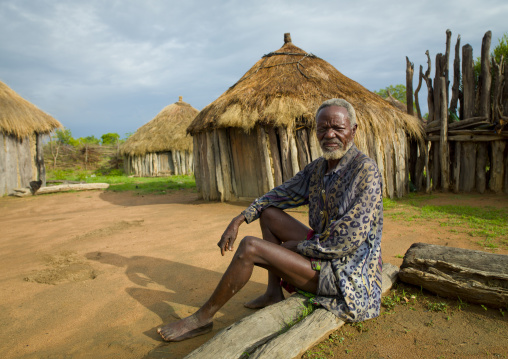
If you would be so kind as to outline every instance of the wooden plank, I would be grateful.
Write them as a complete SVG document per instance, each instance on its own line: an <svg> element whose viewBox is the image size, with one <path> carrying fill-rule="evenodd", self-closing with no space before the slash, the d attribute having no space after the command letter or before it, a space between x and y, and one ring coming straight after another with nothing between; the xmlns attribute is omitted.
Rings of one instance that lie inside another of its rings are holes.
<svg viewBox="0 0 508 359"><path fill-rule="evenodd" d="M203 199L202 192L202 165L200 161L199 148L198 136L194 134L193 139L193 154L195 154L194 163L194 174L196 182L196 189L199 197Z"/></svg>
<svg viewBox="0 0 508 359"><path fill-rule="evenodd" d="M385 164L384 155L382 148L383 146L380 145L375 147L375 160L377 164L379 172L382 178L383 187L383 196L388 196L386 182Z"/></svg>
<svg viewBox="0 0 508 359"><path fill-rule="evenodd" d="M461 161L460 168L461 166L459 189L465 192L471 192L475 187L475 177L473 174L476 168L476 144L473 142L464 142L462 145Z"/></svg>
<svg viewBox="0 0 508 359"><path fill-rule="evenodd" d="M222 203L225 201L225 188L223 179L223 175L221 165L221 158L219 146L219 141L217 131L215 128L211 134L211 136L213 147L213 154L215 166L216 182L217 183L218 197Z"/></svg>
<svg viewBox="0 0 508 359"><path fill-rule="evenodd" d="M432 166L432 174L431 172L432 180L432 187L433 189L437 189L440 187L441 183L440 157L439 148L439 140L437 141L433 141L431 146Z"/></svg>
<svg viewBox="0 0 508 359"><path fill-rule="evenodd" d="M461 79L460 68L460 41L461 37L458 35L455 47L455 54L453 66L453 80L452 93L450 103L450 113L456 113L457 106L459 97L459 88Z"/></svg>
<svg viewBox="0 0 508 359"><path fill-rule="evenodd" d="M210 201L220 200L220 195L218 191L217 184L217 178L215 162L215 158L213 138L213 134L209 131L205 132L207 149L206 153L207 157L206 158L209 174L208 180L210 193Z"/></svg>
<svg viewBox="0 0 508 359"><path fill-rule="evenodd" d="M46 187L46 171L44 159L43 143L43 139L44 135L42 134L36 134L36 154L35 159L37 170L37 180L41 180L42 182L42 187Z"/></svg>
<svg viewBox="0 0 508 359"><path fill-rule="evenodd" d="M449 159L448 138L448 110L446 92L446 81L445 77L439 77L440 85L440 97L439 95L440 103L440 107L441 111L440 116L441 121L440 138L439 144L440 152L439 156L440 160L441 174L441 188L446 192L449 188L450 175L449 170L450 163Z"/></svg>
<svg viewBox="0 0 508 359"><path fill-rule="evenodd" d="M290 149L288 135L286 128L281 126L282 127L278 127L278 130L281 148L281 158L283 178L284 182L293 177L293 173L291 161Z"/></svg>
<svg viewBox="0 0 508 359"><path fill-rule="evenodd" d="M322 156L322 152L317 136L315 128L309 128L307 129L309 141L309 146L311 157L311 161L313 161L317 159ZM377 145L376 148L378 147Z"/></svg>
<svg viewBox="0 0 508 359"><path fill-rule="evenodd" d="M199 138L199 146L200 160L202 172L202 191L204 200L209 201L210 199L210 173L208 164L207 147L207 137L205 133L206 132L202 132L198 134Z"/></svg>
<svg viewBox="0 0 508 359"><path fill-rule="evenodd" d="M463 94L463 118L467 119L474 116L475 87L474 75L473 66L473 50L470 44L466 44L462 49L462 61L463 59L462 68Z"/></svg>
<svg viewBox="0 0 508 359"><path fill-rule="evenodd" d="M490 107L491 99L491 89L492 79L491 70L490 51L491 39L492 35L491 31L487 31L484 36L482 41L481 56L481 71L479 81L480 94L480 98L479 115L490 118L491 114L491 105Z"/></svg>
<svg viewBox="0 0 508 359"><path fill-rule="evenodd" d="M487 163L488 157L488 147L487 143L477 143L476 161L475 180L476 191L482 194L484 193L487 187L486 170Z"/></svg>
<svg viewBox="0 0 508 359"><path fill-rule="evenodd" d="M310 152L308 146L308 142L306 129L304 128L303 128L296 131L296 142L297 146L299 163L299 166L302 170L309 162L310 164Z"/></svg>
<svg viewBox="0 0 508 359"><path fill-rule="evenodd" d="M207 358L236 359L242 357L249 358L278 358L282 359L294 357L318 341L323 339L328 333L339 328L345 323L332 314L323 309L318 309L288 330L282 333L286 329L284 323L301 316L308 298L298 293L281 302L259 310L249 316L244 318L219 332L210 340L184 358L189 359L202 359ZM397 279L398 268L386 262L383 266L383 294L386 294ZM296 342L292 338L303 338Z"/></svg>
<svg viewBox="0 0 508 359"><path fill-rule="evenodd" d="M295 139L294 130L292 129L288 129L287 134L288 132L288 139L290 150L290 154L292 170L292 175L291 177L295 176L300 170L300 167L298 161L298 152Z"/></svg>
<svg viewBox="0 0 508 359"><path fill-rule="evenodd" d="M406 251L399 275L401 281L422 287L441 296L452 298L460 298L467 301L495 307L505 307L508 303L508 256L466 249L420 243L415 243Z"/></svg>
<svg viewBox="0 0 508 359"><path fill-rule="evenodd" d="M258 142L260 157L261 166L263 175L263 192L266 193L274 187L274 176L273 178L271 159L268 149L268 145L267 136L264 126L260 125L257 126L258 136Z"/></svg>
<svg viewBox="0 0 508 359"><path fill-rule="evenodd" d="M269 150L271 158L271 162L273 167L274 181L274 185L277 186L281 185L283 183L282 176L282 167L278 144L277 135L273 126L268 127L268 140Z"/></svg>
<svg viewBox="0 0 508 359"><path fill-rule="evenodd" d="M6 183L7 193L12 193L13 189L19 186L18 183L17 155L17 140L12 136L7 135L4 138L5 161L6 175Z"/></svg>
<svg viewBox="0 0 508 359"><path fill-rule="evenodd" d="M449 142L450 141L483 142L496 141L501 140L505 140L507 139L506 135L502 134L504 135L449 135L448 138ZM439 136L427 136L426 139L430 141L439 141Z"/></svg>
<svg viewBox="0 0 508 359"><path fill-rule="evenodd" d="M395 185L394 187L395 179L395 172L394 161L395 163L394 157L393 142L387 141L384 147L385 151L385 184L387 192L389 198L394 198L395 194Z"/></svg>
<svg viewBox="0 0 508 359"><path fill-rule="evenodd" d="M30 143L29 137L27 135L23 140L18 142L17 151L17 157L19 176L19 182L18 186L23 187L27 187L31 181L36 179L36 174L33 173L32 168L32 161L33 159L31 154Z"/></svg>
<svg viewBox="0 0 508 359"><path fill-rule="evenodd" d="M227 201L234 199L234 194L232 184L232 165L231 161L229 141L227 136L226 129L220 128L222 129L217 129L218 142L220 153L220 159L222 175L224 190L224 200Z"/></svg>
<svg viewBox="0 0 508 359"><path fill-rule="evenodd" d="M504 193L507 194L508 194L508 155L506 156L504 156L504 178L503 183Z"/></svg>
<svg viewBox="0 0 508 359"><path fill-rule="evenodd" d="M506 141L495 141L491 143L491 152L492 154L490 166L490 174L489 189L496 193L500 193L503 189L504 173L506 170L504 166L504 154L506 145Z"/></svg>

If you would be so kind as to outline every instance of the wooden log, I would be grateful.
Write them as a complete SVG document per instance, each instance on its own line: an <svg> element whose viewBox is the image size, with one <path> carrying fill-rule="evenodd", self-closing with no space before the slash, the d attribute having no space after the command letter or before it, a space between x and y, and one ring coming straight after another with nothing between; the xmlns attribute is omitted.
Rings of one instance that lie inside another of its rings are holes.
<svg viewBox="0 0 508 359"><path fill-rule="evenodd" d="M279 152L279 148L277 139L277 135L274 127L270 126L268 130L268 141L273 168L274 176L274 185L277 186L281 185L283 183L282 170L281 157Z"/></svg>
<svg viewBox="0 0 508 359"><path fill-rule="evenodd" d="M486 169L488 157L488 145L485 143L477 143L477 152L475 176L475 181L476 191L482 194L485 192L487 186Z"/></svg>
<svg viewBox="0 0 508 359"><path fill-rule="evenodd" d="M439 144L440 152L439 156L440 160L441 174L441 188L446 192L449 188L449 184L450 178L449 169L450 163L449 159L448 138L448 121L447 116L448 112L446 92L446 84L445 86L446 78L444 77L439 77L440 85L439 84L440 91L440 97L439 95L441 112L440 116L441 120L440 142Z"/></svg>
<svg viewBox="0 0 508 359"><path fill-rule="evenodd" d="M283 181L287 181L289 179L293 177L293 173L291 161L290 149L287 131L285 127L281 126L282 127L278 127L278 130L281 148L281 161L282 165Z"/></svg>
<svg viewBox="0 0 508 359"><path fill-rule="evenodd" d="M417 191L424 190L424 182L425 160L425 146L424 141L420 140L416 140L414 141L417 151L417 159L415 167L415 173L412 181Z"/></svg>
<svg viewBox="0 0 508 359"><path fill-rule="evenodd" d="M267 136L264 126L258 124L258 143L260 150L260 161L262 170L263 178L263 193L270 191L274 186L274 176L273 178L271 159L268 149Z"/></svg>
<svg viewBox="0 0 508 359"><path fill-rule="evenodd" d="M459 298L466 301L496 307L506 307L508 303L508 256L467 249L456 248L422 243L415 243L406 251L399 275L401 281L422 287L441 296L452 298Z"/></svg>
<svg viewBox="0 0 508 359"><path fill-rule="evenodd" d="M460 181L459 185L460 191L467 192L471 192L475 187L475 176L472 174L475 173L476 167L476 143L472 142L465 142L462 144L461 159L461 164Z"/></svg>
<svg viewBox="0 0 508 359"><path fill-rule="evenodd" d="M414 114L413 101L413 82L414 64L410 62L408 57L406 55L406 96L407 112L408 114L413 116Z"/></svg>
<svg viewBox="0 0 508 359"><path fill-rule="evenodd" d="M32 162L33 158L31 153L29 136L28 136L20 140L16 141L17 145L16 152L16 156L18 176L18 186L23 187L29 186L30 181L34 180L34 174L32 171Z"/></svg>
<svg viewBox="0 0 508 359"><path fill-rule="evenodd" d="M340 319L323 309L317 309L299 323L286 331L285 323L301 316L309 299L301 294L296 294L280 302L257 311L253 314L242 319L217 333L214 337L185 357L187 359L219 358L224 359L251 358L293 358L324 337L344 324ZM397 278L398 268L386 262L383 266L382 294L387 294ZM298 341L287 340L292 337L302 338Z"/></svg>
<svg viewBox="0 0 508 359"><path fill-rule="evenodd" d="M454 155L453 168L453 177L452 186L454 194L459 192L460 175L461 153L461 142L453 142L455 147Z"/></svg>
<svg viewBox="0 0 508 359"><path fill-rule="evenodd" d="M472 118L474 115L475 89L474 75L473 66L473 50L470 44L466 44L462 49L462 61L463 59L462 68L463 94L463 99L464 105L463 116L465 119Z"/></svg>
<svg viewBox="0 0 508 359"><path fill-rule="evenodd" d="M223 183L224 185L224 200L227 201L233 200L235 198L235 194L233 190L232 175L233 170L232 165L231 153L228 139L226 129L217 129L218 144L220 151L220 159Z"/></svg>
<svg viewBox="0 0 508 359"><path fill-rule="evenodd" d="M503 109L503 116L505 117L504 122L505 126L508 122L508 64L505 63L503 67L503 72L504 84L502 93L501 98L501 105ZM506 62L508 59L505 58Z"/></svg>
<svg viewBox="0 0 508 359"><path fill-rule="evenodd" d="M102 189L107 189L110 185L106 183L85 183L83 184L65 184L53 186L41 187L36 193L37 195L41 194L56 193L61 192L76 191L80 191ZM29 188L15 188L13 195L19 197L31 196L32 194Z"/></svg>
<svg viewBox="0 0 508 359"><path fill-rule="evenodd" d="M292 170L292 175L291 177L295 176L300 170L300 167L298 161L298 152L294 133L294 129L288 129L287 134L288 132L288 140L290 149L290 153Z"/></svg>
<svg viewBox="0 0 508 359"><path fill-rule="evenodd" d="M444 61L444 55L439 52L436 56L436 62L435 66L436 66L434 81L434 90L433 94L434 98L434 120L440 123L442 122L441 115L441 100L440 102L441 88L440 90L441 83L440 79L442 76L443 70L442 66Z"/></svg>
<svg viewBox="0 0 508 359"><path fill-rule="evenodd" d="M453 82L451 98L450 103L450 113L456 113L459 96L459 88L461 79L460 68L460 41L461 37L458 35L456 44L455 49L455 54L453 68Z"/></svg>
<svg viewBox="0 0 508 359"><path fill-rule="evenodd" d="M453 129L466 128L470 126L477 126L482 124L486 124L489 122L485 122L489 119L486 117L473 117L471 118L462 120L458 122L456 122L449 124L449 129Z"/></svg>
<svg viewBox="0 0 508 359"><path fill-rule="evenodd" d="M4 148L5 141L5 137L8 137L2 132L0 132L0 196L2 196L9 193L9 191L7 187L7 167L6 163L7 161L5 147Z"/></svg>
<svg viewBox="0 0 508 359"><path fill-rule="evenodd" d="M478 135L474 134L454 135L449 133L448 140L451 141L458 141L477 142L481 142L485 141L489 142L501 140L506 140L507 136L503 134L499 135ZM427 136L426 139L430 141L439 141L439 136Z"/></svg>
<svg viewBox="0 0 508 359"><path fill-rule="evenodd" d="M427 99L429 116L428 117L428 122L432 122L434 119L434 100L432 79L430 78L431 68L431 61L428 49L426 52L428 68L423 76L424 81L425 80L428 92Z"/></svg>
<svg viewBox="0 0 508 359"><path fill-rule="evenodd" d="M406 193L407 178L406 169L406 165L407 165L405 156L406 150L406 141L405 134L398 129L395 133L396 141L394 141L394 148L395 170L395 192L397 197L399 198L403 197Z"/></svg>
<svg viewBox="0 0 508 359"><path fill-rule="evenodd" d="M507 194L508 194L508 156L504 156L504 178L503 183L504 193Z"/></svg>
<svg viewBox="0 0 508 359"><path fill-rule="evenodd" d="M430 194L431 190L431 180L430 161L429 148L430 142L426 141L423 143L425 144L424 148L425 152L425 166L426 170L425 183L425 192Z"/></svg>
<svg viewBox="0 0 508 359"><path fill-rule="evenodd" d="M207 148L206 152L207 156L207 163L209 171L209 178L208 178L210 193L210 201L220 200L220 196L217 187L217 178L215 161L215 157L213 139L213 134L208 130L205 134L206 138L206 142Z"/></svg>
<svg viewBox="0 0 508 359"><path fill-rule="evenodd" d="M507 170L504 165L504 154L506 145L506 141L492 141L491 144L491 151L492 155L490 163L490 172L489 189L496 193L503 191L504 173Z"/></svg>
<svg viewBox="0 0 508 359"><path fill-rule="evenodd" d="M385 162L384 158L384 154L382 151L383 146L380 145L375 147L375 160L377 164L379 172L382 178L382 182L384 185L382 186L383 190L383 196L388 196L386 183Z"/></svg>
<svg viewBox="0 0 508 359"><path fill-rule="evenodd" d="M440 187L441 183L441 166L439 146L440 142L439 143L440 137L437 141L433 141L431 145L432 167L432 171L431 175L432 179L432 189L437 189Z"/></svg>
<svg viewBox="0 0 508 359"><path fill-rule="evenodd" d="M491 74L490 48L492 35L491 31L487 31L484 36L482 41L481 58L481 71L479 80L480 84L480 94L479 115L490 118L491 88L492 77Z"/></svg>
<svg viewBox="0 0 508 359"><path fill-rule="evenodd" d="M207 145L207 137L205 132L201 132L203 133L199 133L199 144L200 148L199 152L201 156L200 162L202 163L202 168L203 172L202 179L202 191L204 200L209 201L210 199L210 172L208 164Z"/></svg>
<svg viewBox="0 0 508 359"><path fill-rule="evenodd" d="M503 55L501 55L500 63L496 63L495 57L492 57L492 66L494 75L492 87L492 122L499 125L502 117L502 95L504 79L503 69L505 65Z"/></svg>
<svg viewBox="0 0 508 359"><path fill-rule="evenodd" d="M219 147L219 142L218 138L217 129L213 129L213 131L211 134L211 138L213 146L213 158L214 158L216 181L218 194L218 198L221 202L225 202L225 190L222 171L221 166L221 159Z"/></svg>

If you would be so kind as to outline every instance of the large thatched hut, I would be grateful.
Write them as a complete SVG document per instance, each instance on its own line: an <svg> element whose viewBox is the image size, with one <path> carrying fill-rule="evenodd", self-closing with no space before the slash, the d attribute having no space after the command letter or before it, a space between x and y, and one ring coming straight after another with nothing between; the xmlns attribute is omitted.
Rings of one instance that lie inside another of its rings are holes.
<svg viewBox="0 0 508 359"><path fill-rule="evenodd" d="M384 178L385 196L403 196L408 191L408 137L421 137L421 127L417 119L402 112L377 95L345 76L324 60L293 45L289 35L285 33L285 42L281 49L263 56L241 79L217 99L202 110L187 129L193 136L195 156L195 173L198 190L206 200L230 200L257 197L295 174L311 161L319 157L321 153L315 134L315 112L324 100L332 98L344 98L354 106L357 114L358 129L355 142L360 149L377 161Z"/></svg>
<svg viewBox="0 0 508 359"><path fill-rule="evenodd" d="M20 96L4 83L0 81L0 196L12 193L14 188L27 187L31 181L38 180L42 181L43 186L46 182L43 149L43 137L53 130L62 126L59 122Z"/></svg>
<svg viewBox="0 0 508 359"><path fill-rule="evenodd" d="M141 127L121 146L120 151L124 156L124 168L126 173L141 176L152 176L188 174L193 172L193 161L192 138L186 133L186 129L199 111L187 103L182 101L181 95L179 101L164 108L149 122Z"/></svg>

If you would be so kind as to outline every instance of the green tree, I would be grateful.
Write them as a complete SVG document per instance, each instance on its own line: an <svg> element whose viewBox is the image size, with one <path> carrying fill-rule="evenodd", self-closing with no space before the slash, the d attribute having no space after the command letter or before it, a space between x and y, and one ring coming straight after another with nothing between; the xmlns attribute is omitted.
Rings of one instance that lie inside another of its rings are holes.
<svg viewBox="0 0 508 359"><path fill-rule="evenodd" d="M61 145L68 145L75 146L79 144L77 140L72 137L72 134L70 129L64 128L65 129L60 129L56 130L54 136L52 136L52 140L56 141L57 142Z"/></svg>
<svg viewBox="0 0 508 359"><path fill-rule="evenodd" d="M384 98L388 97L388 92L395 98L401 102L405 104L407 104L406 95L406 86L402 84L397 84L399 85L389 85L388 87L373 92Z"/></svg>
<svg viewBox="0 0 508 359"><path fill-rule="evenodd" d="M115 133L106 133L108 134L103 134L101 137L102 141L102 145L113 145L117 144L117 143L120 138L119 134Z"/></svg>
<svg viewBox="0 0 508 359"><path fill-rule="evenodd" d="M93 144L98 145L100 144L100 140L98 139L93 135L90 136L84 137L81 137L77 139L78 140L80 144Z"/></svg>

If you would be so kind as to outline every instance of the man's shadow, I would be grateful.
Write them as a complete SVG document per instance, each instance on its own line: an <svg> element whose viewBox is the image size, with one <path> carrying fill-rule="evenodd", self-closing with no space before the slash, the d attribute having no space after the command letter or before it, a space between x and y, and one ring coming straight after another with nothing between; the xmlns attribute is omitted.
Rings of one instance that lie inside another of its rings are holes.
<svg viewBox="0 0 508 359"><path fill-rule="evenodd" d="M153 339L162 341L156 330L161 324L182 319L170 303L176 303L186 306L198 308L208 299L216 285L222 277L222 273L164 259L146 256L138 256L126 257L118 254L107 252L91 252L86 254L87 259L119 267L125 268L125 273L130 280L138 286L125 288L126 293L161 318L161 323L157 326L143 333ZM251 281L244 290L247 297L259 295L265 291L266 285ZM242 306L225 315L224 322L239 320L238 313L248 314L250 312ZM152 284L165 286L167 291L146 288ZM184 316L192 314L190 312Z"/></svg>

